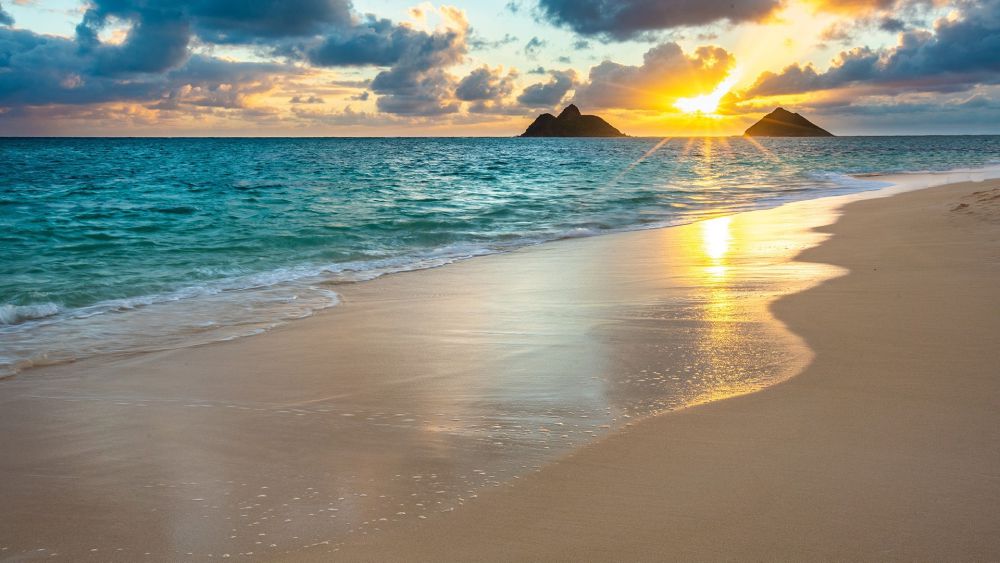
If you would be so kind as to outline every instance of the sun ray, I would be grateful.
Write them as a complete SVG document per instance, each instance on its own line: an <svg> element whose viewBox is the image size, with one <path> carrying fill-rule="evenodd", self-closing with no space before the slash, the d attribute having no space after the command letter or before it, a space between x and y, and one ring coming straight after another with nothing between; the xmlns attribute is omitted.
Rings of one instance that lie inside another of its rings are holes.
<svg viewBox="0 0 1000 563"><path fill-rule="evenodd" d="M768 159L777 164L784 164L781 158L764 146L757 140L749 136L744 136L743 139L749 143Z"/></svg>
<svg viewBox="0 0 1000 563"><path fill-rule="evenodd" d="M689 137L682 151L681 156L686 158L691 151L696 140L696 137Z"/></svg>
<svg viewBox="0 0 1000 563"><path fill-rule="evenodd" d="M610 183L616 183L617 181L643 161L651 156L672 139L669 136L662 139L645 153L637 159L631 163L617 175L612 179Z"/></svg>

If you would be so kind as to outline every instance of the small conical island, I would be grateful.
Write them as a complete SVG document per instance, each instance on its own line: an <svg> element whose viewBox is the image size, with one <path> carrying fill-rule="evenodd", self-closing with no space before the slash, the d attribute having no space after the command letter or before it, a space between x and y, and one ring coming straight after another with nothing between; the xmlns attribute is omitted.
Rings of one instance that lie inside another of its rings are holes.
<svg viewBox="0 0 1000 563"><path fill-rule="evenodd" d="M830 137L834 135L814 124L799 114L790 112L783 108L779 107L765 116L745 131L744 136L777 137Z"/></svg>
<svg viewBox="0 0 1000 563"><path fill-rule="evenodd" d="M556 117L549 113L541 114L526 130L520 137L624 137L627 136L612 126L599 116L593 115L582 115L578 107L571 103Z"/></svg>

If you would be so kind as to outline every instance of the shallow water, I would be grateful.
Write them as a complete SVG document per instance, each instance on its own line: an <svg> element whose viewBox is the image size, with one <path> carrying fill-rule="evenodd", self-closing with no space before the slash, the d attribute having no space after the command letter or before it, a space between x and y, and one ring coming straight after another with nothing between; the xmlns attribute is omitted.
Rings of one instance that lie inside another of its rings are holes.
<svg viewBox="0 0 1000 563"><path fill-rule="evenodd" d="M827 199L767 211L724 216L682 227L557 242L424 271L340 286L344 306L260 336L219 345L64 365L0 382L0 450L18 453L0 462L0 505L0 550L21 558L42 553L66 560L213 560L223 556L267 559L311 549L331 552L352 539L431 519L469 503L484 502L487 492L513 483L568 452L651 414L757 390L789 376L810 357L807 350L766 312L770 300L836 273L835 267L790 262L792 256L825 236L808 228L832 221Z"/></svg>
<svg viewBox="0 0 1000 563"><path fill-rule="evenodd" d="M252 334L337 304L336 283L369 279L387 272L422 268L553 239L688 222L702 217L877 187L881 184L846 175L981 166L1000 160L1000 136L802 139L328 139L0 139L0 246L0 376L24 367L102 353L169 348Z"/></svg>
<svg viewBox="0 0 1000 563"><path fill-rule="evenodd" d="M767 211L723 216L682 227L552 243L429 271L389 276L367 283L335 285L346 304L328 314L290 324L261 337L193 349L66 365L3 381L0 397L0 451L17 452L1 461L0 557L55 557L64 560L214 560L222 557L266 559L312 549L333 552L346 542L456 510L572 451L647 415L754 391L792 376L809 358L809 350L767 313L773 298L805 288L841 270L824 265L793 262L793 256L827 236L810 228L833 221L836 200L806 201ZM913 177L909 187L981 177L981 173Z"/></svg>

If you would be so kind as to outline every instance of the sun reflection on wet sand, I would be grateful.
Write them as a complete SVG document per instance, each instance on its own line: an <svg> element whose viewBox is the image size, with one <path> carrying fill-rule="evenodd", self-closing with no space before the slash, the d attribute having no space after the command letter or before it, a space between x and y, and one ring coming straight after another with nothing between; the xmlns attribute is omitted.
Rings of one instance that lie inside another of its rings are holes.
<svg viewBox="0 0 1000 563"><path fill-rule="evenodd" d="M510 482L570 450L645 416L753 391L793 374L809 357L806 347L768 313L768 304L778 296L802 289L832 274L829 267L792 262L793 255L826 236L806 229L830 222L831 216L791 206L765 212L716 217L682 227L565 241L341 288L344 306L256 338L99 364L86 362L9 382L3 416L11 429L6 450L20 452L18 462L81 477L39 490L35 477L7 470L8 495L36 491L5 500L10 513L22 516L3 522L15 531L42 528L35 506L48 505L86 533L66 535L57 523L46 545L17 545L17 549L58 548L72 559L93 549L123 548L128 559L150 550L159 558L204 560L222 553L293 554L308 544L335 547L351 538L460 507L484 490ZM75 507L123 515L149 529L149 537L111 536L98 520L79 523L68 511ZM28 442L44 441L69 454L55 466ZM115 537L102 542L72 543L79 537ZM108 450L97 462L91 452Z"/></svg>
<svg viewBox="0 0 1000 563"><path fill-rule="evenodd" d="M701 225L704 251L711 263L705 268L711 279L717 279L725 277L726 272L725 257L729 250L731 235L730 227L732 219L729 215L703 221Z"/></svg>

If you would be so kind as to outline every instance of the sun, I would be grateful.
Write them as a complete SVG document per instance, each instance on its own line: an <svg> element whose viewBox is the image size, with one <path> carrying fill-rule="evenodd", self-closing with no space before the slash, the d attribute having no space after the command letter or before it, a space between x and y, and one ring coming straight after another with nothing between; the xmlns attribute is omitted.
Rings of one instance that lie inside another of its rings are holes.
<svg viewBox="0 0 1000 563"><path fill-rule="evenodd" d="M678 98L674 104L675 107L685 113L714 116L721 100L737 82L739 78L739 73L735 69L721 82L720 82L712 92L698 96L686 98Z"/></svg>

